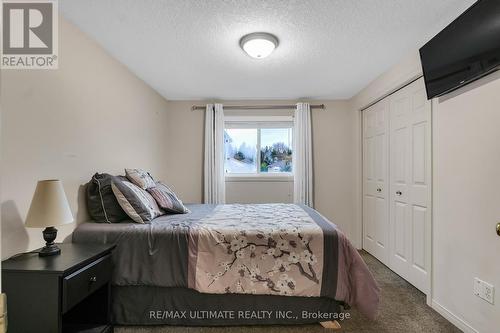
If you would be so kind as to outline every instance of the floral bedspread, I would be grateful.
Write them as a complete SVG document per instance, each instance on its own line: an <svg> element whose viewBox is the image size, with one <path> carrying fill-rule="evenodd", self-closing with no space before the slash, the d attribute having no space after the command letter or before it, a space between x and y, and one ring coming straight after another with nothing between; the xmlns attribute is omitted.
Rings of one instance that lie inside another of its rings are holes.
<svg viewBox="0 0 500 333"><path fill-rule="evenodd" d="M190 251L197 252L189 257L196 257L196 267L192 268L195 276L193 288L201 292L212 293L234 293L271 294L297 296L319 296L321 289L321 279L323 268L323 231L300 206L285 204L272 204L246 205L232 204L217 206L212 214L200 220L196 226L196 246L190 247Z"/></svg>

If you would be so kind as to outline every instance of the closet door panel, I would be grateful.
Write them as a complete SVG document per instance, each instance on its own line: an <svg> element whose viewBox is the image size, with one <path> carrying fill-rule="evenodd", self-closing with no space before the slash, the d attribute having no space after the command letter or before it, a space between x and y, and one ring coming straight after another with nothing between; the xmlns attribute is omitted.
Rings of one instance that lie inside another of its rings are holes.
<svg viewBox="0 0 500 333"><path fill-rule="evenodd" d="M390 213L391 229L389 233L390 237L390 255L389 266L397 273L402 276L408 275L408 267L411 260L409 230L411 229L411 209L408 199L409 176L408 171L410 160L408 150L408 145L410 141L410 129L407 121L410 110L410 101L406 93L402 90L389 97L390 102L390 192L389 196L390 204Z"/></svg>
<svg viewBox="0 0 500 333"><path fill-rule="evenodd" d="M405 221L406 220L407 204L403 202L394 202L394 207L393 212L394 216L394 220L397 221L393 226L394 230L394 239L392 251L397 258L405 263L403 264L406 265L408 259L406 245L406 239L407 229Z"/></svg>
<svg viewBox="0 0 500 333"><path fill-rule="evenodd" d="M429 123L425 122L421 122L412 125L412 178L411 196L414 204L426 207L427 205L429 186L429 180L430 176L427 170L427 156L429 153L427 148L429 145L427 137Z"/></svg>
<svg viewBox="0 0 500 333"><path fill-rule="evenodd" d="M388 263L389 249L389 225L387 193L388 187L388 103L384 100L372 106L363 112L363 137L363 165L363 248L384 263Z"/></svg>
<svg viewBox="0 0 500 333"><path fill-rule="evenodd" d="M375 233L376 237L376 244L377 248L376 251L377 255L385 260L387 259L386 257L388 254L388 228L387 221L388 219L387 202L384 198L377 198L376 203L376 214L375 212L376 220L376 229Z"/></svg>
<svg viewBox="0 0 500 333"><path fill-rule="evenodd" d="M364 249L370 252L374 251L376 239L375 232L375 219L374 215L375 209L375 198L371 196L365 196L364 201L364 213L363 211L365 217L364 222L364 239L363 246L364 244Z"/></svg>
<svg viewBox="0 0 500 333"><path fill-rule="evenodd" d="M395 129L391 134L391 172L390 170L392 185L401 187L402 189L407 186L407 166L408 162L407 155L408 128L404 127Z"/></svg>
<svg viewBox="0 0 500 333"><path fill-rule="evenodd" d="M414 241L412 242L413 264L416 268L425 271L426 269L425 247L426 223L427 208L415 205L413 205L412 220L413 233L413 237Z"/></svg>
<svg viewBox="0 0 500 333"><path fill-rule="evenodd" d="M423 80L422 78L413 84L411 89L412 111L410 122L412 129L412 141L411 152L412 156L411 171L412 234L412 260L410 268L410 282L423 292L428 293L430 289L431 226L431 176L431 103L427 100Z"/></svg>
<svg viewBox="0 0 500 333"><path fill-rule="evenodd" d="M428 273L430 264L430 185L431 181L430 148L430 118L431 114L430 103L426 98L423 80L419 79L401 90L390 96L390 186L390 217L391 221L390 242L390 266L393 270L425 293L429 290L430 282Z"/></svg>
<svg viewBox="0 0 500 333"><path fill-rule="evenodd" d="M363 217L363 248L367 251L371 253L375 252L376 246L376 238L375 234L376 228L375 224L376 220L375 215L376 186L375 165L375 131L375 113L371 110L366 110L363 115L364 132L363 173Z"/></svg>

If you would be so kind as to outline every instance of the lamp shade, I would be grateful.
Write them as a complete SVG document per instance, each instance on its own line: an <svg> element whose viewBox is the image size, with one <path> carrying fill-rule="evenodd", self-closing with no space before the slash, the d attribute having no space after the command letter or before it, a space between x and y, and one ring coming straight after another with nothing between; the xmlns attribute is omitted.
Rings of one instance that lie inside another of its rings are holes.
<svg viewBox="0 0 500 333"><path fill-rule="evenodd" d="M62 184L61 180L43 180L38 182L36 188L27 216L26 223L26 227L42 228L47 227L51 227L71 223L74 221Z"/></svg>

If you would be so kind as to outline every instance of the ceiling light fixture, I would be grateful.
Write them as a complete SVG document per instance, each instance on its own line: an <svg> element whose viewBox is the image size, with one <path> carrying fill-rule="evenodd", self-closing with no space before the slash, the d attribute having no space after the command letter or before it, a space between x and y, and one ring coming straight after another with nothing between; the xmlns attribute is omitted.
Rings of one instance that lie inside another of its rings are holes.
<svg viewBox="0 0 500 333"><path fill-rule="evenodd" d="M257 59L261 59L266 57L270 55L279 44L277 37L269 33L261 32L257 32L255 33L251 33L244 36L240 39L240 45L243 50L250 56Z"/></svg>

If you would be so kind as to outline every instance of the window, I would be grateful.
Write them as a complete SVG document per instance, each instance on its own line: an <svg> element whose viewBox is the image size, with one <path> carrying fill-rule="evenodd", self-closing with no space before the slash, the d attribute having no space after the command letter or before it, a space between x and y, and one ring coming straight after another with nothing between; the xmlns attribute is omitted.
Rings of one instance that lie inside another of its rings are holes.
<svg viewBox="0 0 500 333"><path fill-rule="evenodd" d="M224 134L225 144L225 173L257 173L257 145L258 129L243 129L235 128L233 129L226 129Z"/></svg>
<svg viewBox="0 0 500 333"><path fill-rule="evenodd" d="M260 172L292 172L292 128L262 128L260 131Z"/></svg>
<svg viewBox="0 0 500 333"><path fill-rule="evenodd" d="M290 174L292 171L292 138L293 126L291 122L274 122L270 121L262 122L235 121L233 122L226 122L226 126L224 135L225 145L225 174Z"/></svg>

